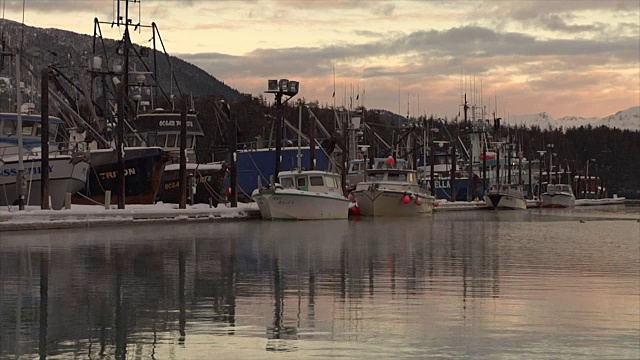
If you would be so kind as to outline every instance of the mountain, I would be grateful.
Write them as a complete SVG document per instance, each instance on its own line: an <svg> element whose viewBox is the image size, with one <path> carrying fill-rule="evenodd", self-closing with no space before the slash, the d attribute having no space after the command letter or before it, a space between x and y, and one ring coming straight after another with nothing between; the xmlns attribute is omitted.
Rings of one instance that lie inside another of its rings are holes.
<svg viewBox="0 0 640 360"><path fill-rule="evenodd" d="M535 126L545 130L576 128L589 125L593 127L605 126L611 128L616 128L621 130L640 131L640 106L636 106L609 116L602 118L593 117L589 118L570 116L555 119L550 115L545 112L528 115L510 115L507 120L503 120L503 124L530 127Z"/></svg>
<svg viewBox="0 0 640 360"><path fill-rule="evenodd" d="M620 111L613 115L604 118L594 124L594 126L605 126L613 128L617 128L625 130L640 131L640 105L623 111Z"/></svg>
<svg viewBox="0 0 640 360"><path fill-rule="evenodd" d="M87 68L92 55L93 41L93 36L80 34L64 30L50 28L46 29L24 25L7 19L1 19L0 24L4 46L4 51L13 52L19 45L23 50L23 80L25 84L27 97L30 91L39 92L39 80L24 73L31 72L39 77L39 70L54 64L71 78L77 75L82 68ZM183 94L198 97L212 97L229 101L237 100L242 96L240 92L228 86L203 70L194 65L174 56L165 57L160 48L157 57L158 82L167 94L171 92L176 96L179 88ZM15 79L15 66L13 62L13 57L5 56L0 63L0 78ZM115 40L105 39L105 47L107 51L114 51L118 44ZM133 65L138 71L145 70L143 64L132 56ZM153 70L153 56L147 55L145 62ZM144 51L148 54L152 54L151 49L136 45L138 52ZM179 86L171 85L171 69ZM6 110L6 101L0 100L0 106ZM98 42L96 48L101 49L102 45ZM88 26L94 19L87 19ZM5 88L0 85L0 93ZM9 92L14 88L10 85Z"/></svg>

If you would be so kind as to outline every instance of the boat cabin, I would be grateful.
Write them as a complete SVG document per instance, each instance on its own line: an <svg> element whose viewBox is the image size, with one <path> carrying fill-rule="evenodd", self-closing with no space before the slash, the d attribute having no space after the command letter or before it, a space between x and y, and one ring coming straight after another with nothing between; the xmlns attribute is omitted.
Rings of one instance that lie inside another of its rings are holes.
<svg viewBox="0 0 640 360"><path fill-rule="evenodd" d="M348 173L351 174L358 174L364 172L366 166L364 160L365 159L354 159L349 162ZM373 169L385 169L390 167L387 163L388 158L374 158L373 161L367 159L367 161L371 165L366 168ZM409 163L404 159L395 159L395 164L394 162L393 168L402 169L409 169Z"/></svg>
<svg viewBox="0 0 640 360"><path fill-rule="evenodd" d="M307 191L323 193L327 193L332 192L341 193L341 179L339 174L320 171L305 171L299 172L296 170L279 172L279 184L285 189L295 189L303 191Z"/></svg>
<svg viewBox="0 0 640 360"><path fill-rule="evenodd" d="M547 187L547 192L550 193L557 192L572 193L572 190L570 185L566 184L548 184Z"/></svg>
<svg viewBox="0 0 640 360"><path fill-rule="evenodd" d="M0 156L17 154L18 134L18 127L17 114L13 113L0 113ZM40 115L26 114L22 114L22 129L23 145L26 150L30 150L41 146L41 142L42 128ZM49 119L49 137L50 145L57 146L56 142L58 131L63 129L64 121L59 118L50 116Z"/></svg>
<svg viewBox="0 0 640 360"><path fill-rule="evenodd" d="M522 188L520 185L516 184L502 184L498 185L492 185L489 191L494 193L496 192L512 194L522 194Z"/></svg>
<svg viewBox="0 0 640 360"><path fill-rule="evenodd" d="M129 146L157 146L162 148L172 154L179 154L180 148L181 113L172 111L157 110L152 112L138 115L136 122L136 126L139 137L134 134L129 134L127 138ZM188 158L195 154L196 138L204 135L196 114L190 112L187 116L187 139L186 146ZM143 145L141 139L147 143ZM193 157L194 162L196 157Z"/></svg>
<svg viewBox="0 0 640 360"><path fill-rule="evenodd" d="M372 169L367 172L367 182L378 182L382 181L397 182L407 182L413 184L417 184L417 176L416 172L411 170L397 169Z"/></svg>

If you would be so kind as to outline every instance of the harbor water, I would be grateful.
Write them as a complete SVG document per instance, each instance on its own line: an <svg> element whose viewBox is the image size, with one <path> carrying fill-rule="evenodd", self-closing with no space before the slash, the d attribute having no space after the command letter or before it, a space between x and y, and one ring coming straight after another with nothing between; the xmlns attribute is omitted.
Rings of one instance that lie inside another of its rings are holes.
<svg viewBox="0 0 640 360"><path fill-rule="evenodd" d="M0 358L50 358L205 359L328 358L389 359L407 358L540 359L639 359L640 348L640 207L616 205L555 210L441 212L425 218L366 218L330 221L282 222L244 220L126 226L42 231L14 231L0 233Z"/></svg>

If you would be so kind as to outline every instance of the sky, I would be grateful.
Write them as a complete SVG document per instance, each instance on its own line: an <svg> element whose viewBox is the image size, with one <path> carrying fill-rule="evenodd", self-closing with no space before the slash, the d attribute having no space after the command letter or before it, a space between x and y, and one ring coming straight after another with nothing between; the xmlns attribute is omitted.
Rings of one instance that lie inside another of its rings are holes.
<svg viewBox="0 0 640 360"><path fill-rule="evenodd" d="M372 109L384 109L409 116L432 115L454 117L460 113L463 93L470 103L500 116L546 112L556 118L565 116L604 117L640 104L640 0L476 0L472 1L284 0L205 0L160 1L143 0L129 5L131 22L149 25L155 21L168 52L198 66L226 84L244 93L261 94L272 101L272 94L264 94L268 79L289 79L301 82L298 97L328 105L361 106ZM56 28L87 34L93 34L93 18L108 22L113 21L117 1L107 0L2 0L4 17L27 25L45 28ZM132 34L132 42L150 46L151 31L144 29ZM106 37L120 38L123 30L103 25Z"/></svg>

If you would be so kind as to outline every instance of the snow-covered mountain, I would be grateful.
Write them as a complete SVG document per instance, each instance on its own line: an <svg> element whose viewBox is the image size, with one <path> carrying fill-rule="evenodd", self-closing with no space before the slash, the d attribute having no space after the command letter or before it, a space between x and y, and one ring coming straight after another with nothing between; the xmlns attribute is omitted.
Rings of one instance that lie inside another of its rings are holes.
<svg viewBox="0 0 640 360"><path fill-rule="evenodd" d="M571 116L566 116L555 120L552 116L545 112L527 115L509 115L508 119L503 120L503 124L523 126L527 127L536 126L542 129L555 129L561 127L565 129L590 125L593 127L598 127L603 125L608 127L622 129L620 130L640 131L640 105L626 110L620 111L613 115L608 116L604 118L599 118L595 117L587 118Z"/></svg>

